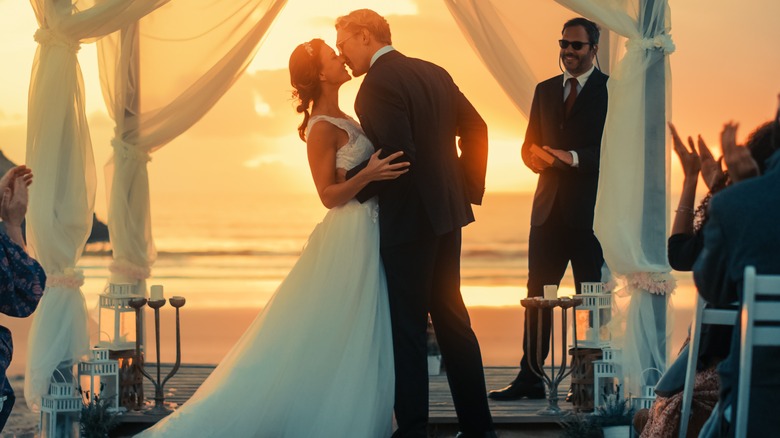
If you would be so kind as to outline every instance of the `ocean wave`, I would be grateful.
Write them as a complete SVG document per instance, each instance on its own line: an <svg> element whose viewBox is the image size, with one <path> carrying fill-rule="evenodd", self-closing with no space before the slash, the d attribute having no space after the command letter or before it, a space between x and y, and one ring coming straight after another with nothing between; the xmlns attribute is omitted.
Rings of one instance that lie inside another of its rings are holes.
<svg viewBox="0 0 780 438"><path fill-rule="evenodd" d="M161 250L157 252L158 258L172 257L278 257L299 256L302 251L285 251L263 250L242 249L218 250L207 249L202 250L181 249L183 250ZM85 250L83 254L86 256L112 256L112 250Z"/></svg>
<svg viewBox="0 0 780 438"><path fill-rule="evenodd" d="M187 249L175 250L167 249L158 251L158 258L193 257L298 257L302 251L280 250L229 249L223 250L208 249L198 250ZM463 258L482 259L521 259L527 257L527 249L472 248L474 249L464 248L461 253ZM111 256L111 250L85 250L84 256Z"/></svg>
<svg viewBox="0 0 780 438"><path fill-rule="evenodd" d="M475 258L508 259L516 259L527 258L528 253L527 248L517 249L482 248L466 248L461 250L461 256L464 258Z"/></svg>

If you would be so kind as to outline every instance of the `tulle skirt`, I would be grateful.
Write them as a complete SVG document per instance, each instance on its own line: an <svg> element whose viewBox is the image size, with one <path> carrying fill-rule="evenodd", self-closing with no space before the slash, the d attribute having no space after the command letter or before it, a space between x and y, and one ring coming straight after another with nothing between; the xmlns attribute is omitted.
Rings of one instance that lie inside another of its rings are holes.
<svg viewBox="0 0 780 438"><path fill-rule="evenodd" d="M299 259L268 304L233 348L190 400L168 417L139 436L145 437L292 437L386 437L391 434L394 382L392 344L386 283L379 252L378 212L375 199L363 204L354 201L330 210L313 231Z"/></svg>

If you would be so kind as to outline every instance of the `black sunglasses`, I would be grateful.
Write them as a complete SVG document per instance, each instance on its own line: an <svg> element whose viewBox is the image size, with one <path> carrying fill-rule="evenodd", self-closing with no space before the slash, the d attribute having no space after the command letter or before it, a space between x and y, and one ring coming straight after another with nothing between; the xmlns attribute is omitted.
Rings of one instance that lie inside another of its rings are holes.
<svg viewBox="0 0 780 438"><path fill-rule="evenodd" d="M590 42L572 41L562 39L558 41L558 42L561 49L565 49L569 47L571 45L572 48L577 51L583 48L584 45L593 45Z"/></svg>

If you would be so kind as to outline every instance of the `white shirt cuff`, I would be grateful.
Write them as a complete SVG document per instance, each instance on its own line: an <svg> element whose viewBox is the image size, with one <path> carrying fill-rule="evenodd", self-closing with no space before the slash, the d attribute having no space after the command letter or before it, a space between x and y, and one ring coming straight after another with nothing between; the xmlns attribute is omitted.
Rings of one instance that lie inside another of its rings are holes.
<svg viewBox="0 0 780 438"><path fill-rule="evenodd" d="M571 167L578 167L579 163L578 156L577 152L572 150L573 151L568 151L571 153L572 157L572 162Z"/></svg>

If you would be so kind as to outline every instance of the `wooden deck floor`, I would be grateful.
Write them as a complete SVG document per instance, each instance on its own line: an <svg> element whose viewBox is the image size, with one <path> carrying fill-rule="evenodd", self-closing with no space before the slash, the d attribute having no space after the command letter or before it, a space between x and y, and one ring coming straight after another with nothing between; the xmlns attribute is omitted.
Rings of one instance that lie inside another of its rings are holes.
<svg viewBox="0 0 780 438"><path fill-rule="evenodd" d="M547 400L523 400L497 402L489 399L489 404L494 423L499 424L555 423L559 422L561 418L536 415L537 412L547 406ZM440 376L430 376L429 391L429 414L431 423L457 424L457 420L446 376L443 372ZM486 384L488 390L502 388L511 382L517 374L517 367L485 367ZM559 386L559 406L563 409L571 410L571 404L564 402L570 383L570 378L568 376Z"/></svg>
<svg viewBox="0 0 780 438"><path fill-rule="evenodd" d="M523 424L551 424L559 422L559 418L540 416L535 413L548 405L546 400L524 400L501 402L490 401L490 408L495 423L504 425ZM214 369L215 365L189 365L182 365L177 374L168 381L165 387L165 400L179 406L185 403ZM458 423L445 374L430 377L430 423L443 425ZM492 389L503 387L511 381L517 373L516 368L506 367L487 367L485 371L487 388ZM126 423L154 423L161 418L134 412L123 414L122 421ZM564 409L571 409L571 405L563 401L569 386L568 377L559 387L560 406ZM154 394L154 389L149 381L145 378L145 398L152 401ZM171 368L171 364L162 364L161 369L163 379ZM147 368L151 375L156 376L156 369Z"/></svg>

